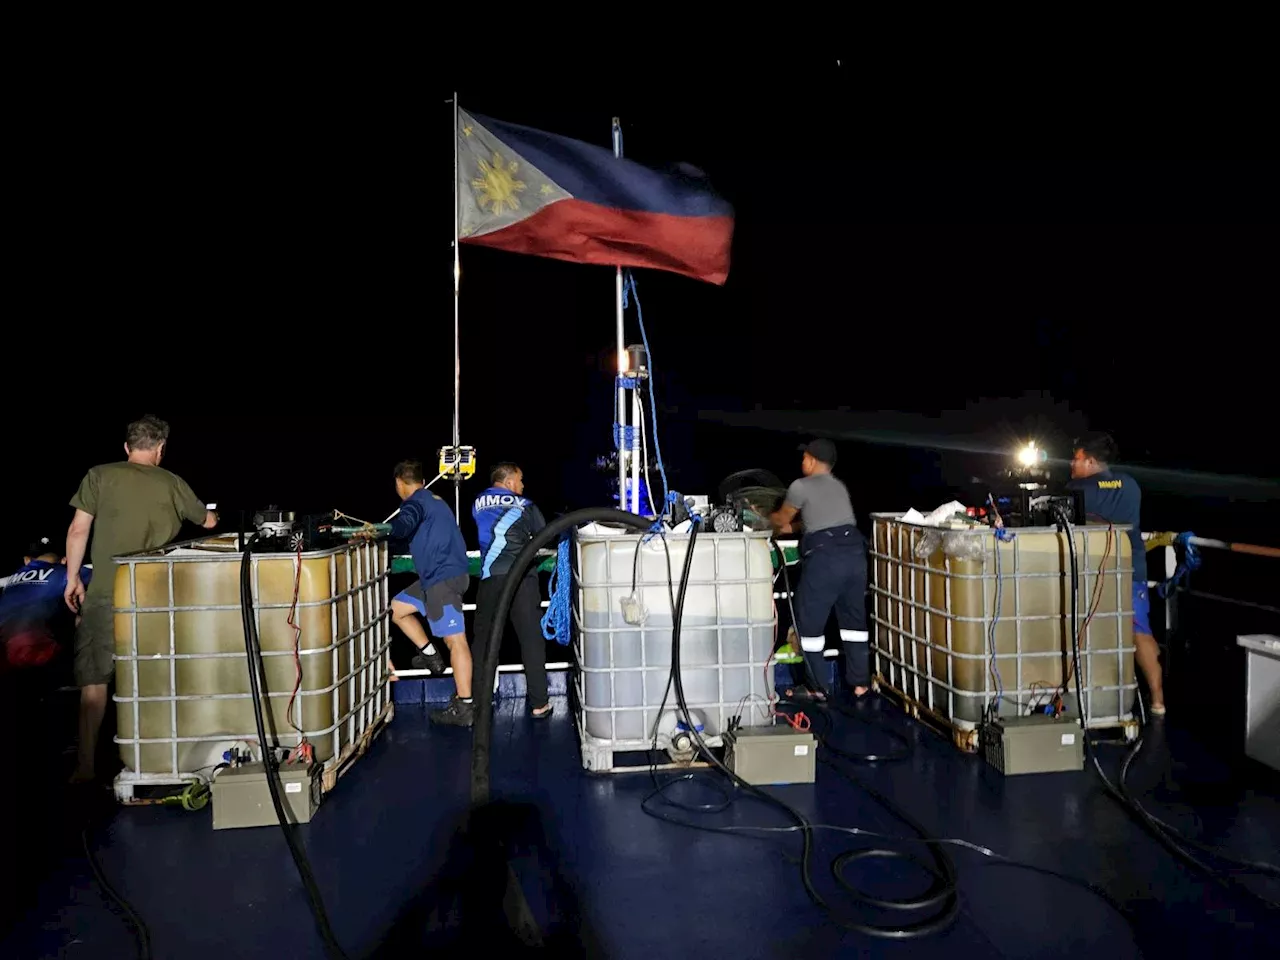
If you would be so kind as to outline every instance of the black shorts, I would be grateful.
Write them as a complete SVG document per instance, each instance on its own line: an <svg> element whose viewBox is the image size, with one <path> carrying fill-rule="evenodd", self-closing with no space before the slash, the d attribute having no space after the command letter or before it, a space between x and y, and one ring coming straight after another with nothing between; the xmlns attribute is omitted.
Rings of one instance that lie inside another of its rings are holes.
<svg viewBox="0 0 1280 960"><path fill-rule="evenodd" d="M424 591L419 580L393 598L393 602L398 601L413 606L426 621L432 635L440 639L453 635L466 633L463 610L464 602L463 597L470 584L470 575L460 575L434 584Z"/></svg>

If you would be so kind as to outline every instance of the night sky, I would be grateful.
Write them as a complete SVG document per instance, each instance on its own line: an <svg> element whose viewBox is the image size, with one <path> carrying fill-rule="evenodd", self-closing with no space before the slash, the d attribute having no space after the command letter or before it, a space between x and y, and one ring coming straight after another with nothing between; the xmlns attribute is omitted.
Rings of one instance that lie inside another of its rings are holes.
<svg viewBox="0 0 1280 960"><path fill-rule="evenodd" d="M797 471L795 444L810 432L836 436L858 512L935 506L973 475L996 470L1020 438L1039 436L1057 453L1084 427L1111 430L1148 491L1148 526L1277 542L1274 351L1262 348L1276 317L1276 237L1251 125L1214 100L1134 86L1120 93L1063 81L1032 90L1011 82L936 84L838 67L834 59L687 78L666 87L532 82L462 88L461 103L474 112L608 145L611 116L621 116L628 157L655 165L683 161L703 169L738 212L732 273L723 289L652 271L636 272L656 369L662 448L674 488L708 494L729 471L762 466L789 480ZM313 85L204 82L106 101L89 91L74 139L98 159L85 166L74 152L34 145L22 246L9 265L20 294L8 320L30 329L31 349L12 353L4 558L12 567L30 537L64 535L70 497L88 466L118 457L126 422L149 411L172 422L168 465L226 513L277 503L302 512L334 509L378 521L396 506L390 468L403 456L433 457L452 434L451 83L399 85L337 66ZM462 441L477 446L482 470L499 458L525 465L528 491L549 514L606 500L606 478L591 466L612 444L613 271L462 247Z"/></svg>

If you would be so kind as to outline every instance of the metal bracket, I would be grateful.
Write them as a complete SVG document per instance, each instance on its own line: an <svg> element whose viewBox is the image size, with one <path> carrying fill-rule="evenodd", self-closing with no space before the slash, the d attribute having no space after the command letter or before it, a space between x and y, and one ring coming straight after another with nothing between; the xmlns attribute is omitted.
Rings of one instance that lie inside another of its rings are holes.
<svg viewBox="0 0 1280 960"><path fill-rule="evenodd" d="M454 477L462 479L468 478L474 475L476 468L476 452L473 446L461 446L455 447L449 446L440 448L439 453L439 472L442 477Z"/></svg>

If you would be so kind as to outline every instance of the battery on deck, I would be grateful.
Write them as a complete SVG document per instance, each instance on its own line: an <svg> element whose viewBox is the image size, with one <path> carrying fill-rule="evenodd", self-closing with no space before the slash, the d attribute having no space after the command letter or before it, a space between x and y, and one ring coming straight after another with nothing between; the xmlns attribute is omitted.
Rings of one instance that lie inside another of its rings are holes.
<svg viewBox="0 0 1280 960"><path fill-rule="evenodd" d="M1058 719L1044 715L1032 715L1023 717L999 718L983 727L982 743L985 759L1005 776L1032 773L1075 771L1083 770L1083 731L1074 720Z"/></svg>
<svg viewBox="0 0 1280 960"><path fill-rule="evenodd" d="M726 747L725 764L732 771L751 785L814 783L816 770L816 742L812 734L784 725L743 728L724 734Z"/></svg>
<svg viewBox="0 0 1280 960"><path fill-rule="evenodd" d="M278 821L267 780L267 771L261 762L253 762L223 770L212 780L213 830L277 825ZM319 764L286 764L279 767L279 785L288 817L293 823L308 823L321 802L321 781Z"/></svg>

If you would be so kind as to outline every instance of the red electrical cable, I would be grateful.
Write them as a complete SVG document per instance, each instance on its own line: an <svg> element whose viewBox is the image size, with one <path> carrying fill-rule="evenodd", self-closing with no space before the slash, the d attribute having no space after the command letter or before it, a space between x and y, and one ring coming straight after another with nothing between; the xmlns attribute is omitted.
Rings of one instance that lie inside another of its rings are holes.
<svg viewBox="0 0 1280 960"><path fill-rule="evenodd" d="M299 743L290 754L286 762L311 762L313 755L312 746L307 739L303 731L294 720L293 708L302 683L302 668L300 654L301 627L297 622L297 607L299 602L303 544L299 539L295 561L295 580L291 607L286 622L295 631L294 642L295 683L287 709L287 720L300 737Z"/></svg>

